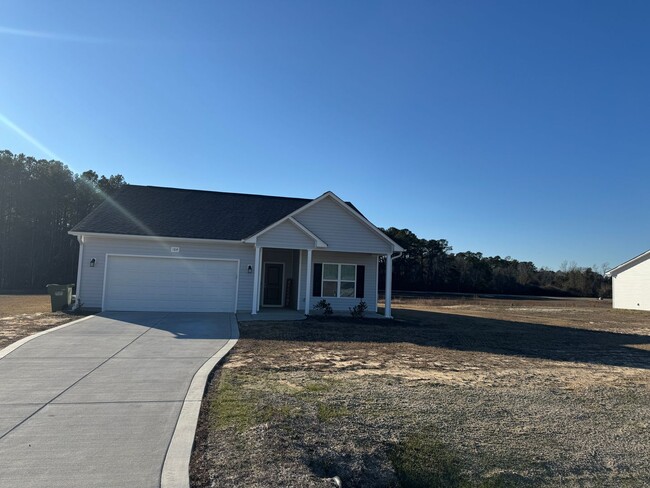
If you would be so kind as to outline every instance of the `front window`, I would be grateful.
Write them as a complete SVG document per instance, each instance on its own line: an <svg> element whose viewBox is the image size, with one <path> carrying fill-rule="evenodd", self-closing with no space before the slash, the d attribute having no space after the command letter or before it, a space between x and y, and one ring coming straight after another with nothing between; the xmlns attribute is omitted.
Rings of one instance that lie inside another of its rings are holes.
<svg viewBox="0 0 650 488"><path fill-rule="evenodd" d="M342 264L335 264L323 263L322 294L323 297L355 297L356 289L356 265Z"/></svg>

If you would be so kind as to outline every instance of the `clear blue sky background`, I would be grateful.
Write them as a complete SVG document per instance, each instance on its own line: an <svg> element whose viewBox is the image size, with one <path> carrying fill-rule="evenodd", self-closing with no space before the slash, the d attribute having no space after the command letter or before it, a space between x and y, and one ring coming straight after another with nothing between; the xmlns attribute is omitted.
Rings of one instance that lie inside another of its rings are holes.
<svg viewBox="0 0 650 488"><path fill-rule="evenodd" d="M471 250L536 262L556 269L564 259L588 265L616 264L650 248L650 2L518 1L375 2L347 1L170 2L118 1L41 2L4 0L0 6L0 147L40 157L58 156L77 172L91 168L102 174L122 173L130 183L307 197L315 197L328 189L353 202L378 226L407 227L423 238L447 238L456 251Z"/></svg>

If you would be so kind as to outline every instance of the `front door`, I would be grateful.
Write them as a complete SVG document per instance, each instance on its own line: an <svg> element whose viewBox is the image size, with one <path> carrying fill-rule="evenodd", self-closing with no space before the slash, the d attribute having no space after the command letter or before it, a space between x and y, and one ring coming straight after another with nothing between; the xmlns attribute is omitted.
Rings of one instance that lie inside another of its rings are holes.
<svg viewBox="0 0 650 488"><path fill-rule="evenodd" d="M283 302L283 278L284 264L280 263L265 263L264 268L263 302L263 306L282 306Z"/></svg>

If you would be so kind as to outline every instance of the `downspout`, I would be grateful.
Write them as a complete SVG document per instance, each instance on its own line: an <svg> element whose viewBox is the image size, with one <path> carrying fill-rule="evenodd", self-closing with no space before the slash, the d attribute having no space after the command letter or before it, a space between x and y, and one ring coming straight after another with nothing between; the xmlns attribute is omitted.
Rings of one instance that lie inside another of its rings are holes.
<svg viewBox="0 0 650 488"><path fill-rule="evenodd" d="M79 235L81 236L77 236L80 246L78 264L77 278L75 290L75 301L72 309L73 311L78 310L81 302L80 297L80 292L82 269L83 265L84 243L84 235Z"/></svg>

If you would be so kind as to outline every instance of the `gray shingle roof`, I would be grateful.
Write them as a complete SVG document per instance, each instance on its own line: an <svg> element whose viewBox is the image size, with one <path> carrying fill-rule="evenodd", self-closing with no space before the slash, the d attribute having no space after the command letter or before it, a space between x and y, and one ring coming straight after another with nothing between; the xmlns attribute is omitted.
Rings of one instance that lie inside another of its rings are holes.
<svg viewBox="0 0 650 488"><path fill-rule="evenodd" d="M125 185L113 198L113 202L105 201L73 228L71 232L81 232L193 238L235 240L240 240L252 235L309 203L310 199L293 198L193 190L133 185Z"/></svg>

